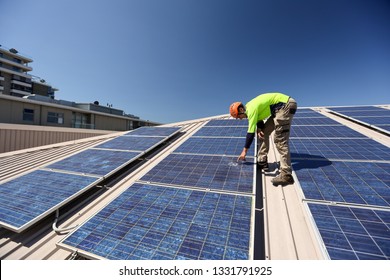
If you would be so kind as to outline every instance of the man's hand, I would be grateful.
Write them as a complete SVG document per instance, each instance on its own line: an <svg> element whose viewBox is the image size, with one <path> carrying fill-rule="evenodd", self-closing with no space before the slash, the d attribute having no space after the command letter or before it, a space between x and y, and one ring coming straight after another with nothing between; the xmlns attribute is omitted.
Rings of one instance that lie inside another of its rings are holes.
<svg viewBox="0 0 390 280"><path fill-rule="evenodd" d="M264 138L264 132L261 130L257 130L258 134L258 137L263 140Z"/></svg>
<svg viewBox="0 0 390 280"><path fill-rule="evenodd" d="M245 161L246 159L247 150L245 147L242 152L238 158L239 162L241 159L241 161Z"/></svg>

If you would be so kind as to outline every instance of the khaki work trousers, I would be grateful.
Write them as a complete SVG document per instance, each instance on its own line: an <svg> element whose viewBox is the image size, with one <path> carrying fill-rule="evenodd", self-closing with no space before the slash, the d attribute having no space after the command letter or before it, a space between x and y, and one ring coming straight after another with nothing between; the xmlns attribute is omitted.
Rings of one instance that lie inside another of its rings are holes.
<svg viewBox="0 0 390 280"><path fill-rule="evenodd" d="M267 156L269 149L269 137L272 132L275 131L274 136L274 142L277 149L280 155L280 173L283 175L291 175L292 171L289 143L289 139L290 133L291 123L297 108L297 104L295 100L290 97L288 102L285 105L275 112L274 116L268 118L262 130L264 134L264 138L261 142L260 148L257 157L258 161L262 162L267 161Z"/></svg>

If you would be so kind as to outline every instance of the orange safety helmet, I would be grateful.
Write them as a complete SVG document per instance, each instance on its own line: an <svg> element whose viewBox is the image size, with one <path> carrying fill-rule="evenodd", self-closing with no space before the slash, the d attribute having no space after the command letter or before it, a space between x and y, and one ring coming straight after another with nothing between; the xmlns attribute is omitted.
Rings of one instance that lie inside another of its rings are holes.
<svg viewBox="0 0 390 280"><path fill-rule="evenodd" d="M230 109L230 115L234 118L238 118L239 112L239 107L244 105L240 102L235 102L231 104Z"/></svg>

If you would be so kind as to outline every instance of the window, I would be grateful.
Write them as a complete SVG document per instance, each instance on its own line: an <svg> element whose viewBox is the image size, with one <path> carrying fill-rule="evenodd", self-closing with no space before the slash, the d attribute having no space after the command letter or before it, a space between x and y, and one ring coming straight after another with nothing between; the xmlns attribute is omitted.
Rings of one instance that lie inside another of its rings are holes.
<svg viewBox="0 0 390 280"><path fill-rule="evenodd" d="M65 114L61 113L48 112L47 121L49 123L63 124L64 122L64 115Z"/></svg>
<svg viewBox="0 0 390 280"><path fill-rule="evenodd" d="M23 112L23 120L25 121L29 121L33 122L34 120L34 110L32 109L24 109Z"/></svg>

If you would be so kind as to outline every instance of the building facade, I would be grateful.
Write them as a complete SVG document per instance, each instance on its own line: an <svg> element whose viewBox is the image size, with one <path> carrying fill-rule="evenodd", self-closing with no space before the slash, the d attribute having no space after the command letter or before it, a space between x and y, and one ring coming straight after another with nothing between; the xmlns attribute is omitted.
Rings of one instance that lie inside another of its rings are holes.
<svg viewBox="0 0 390 280"><path fill-rule="evenodd" d="M126 114L122 111L108 106L100 106L98 102L87 104L55 99L55 92L58 90L50 85L43 79L29 74L32 68L29 64L33 62L31 58L20 54L15 48L8 49L0 45L0 123L5 123L48 126L75 128L107 130L122 131L134 129L143 126L149 126L158 125L158 123L142 120L137 116Z"/></svg>
<svg viewBox="0 0 390 280"><path fill-rule="evenodd" d="M90 129L104 130L121 131L131 130L143 126L152 126L159 125L159 123L143 120L136 117L130 117L126 115L118 115L79 108L58 103L46 102L24 98L17 97L0 94L0 123L6 123L32 125L49 126Z"/></svg>
<svg viewBox="0 0 390 280"><path fill-rule="evenodd" d="M32 68L29 64L33 62L31 58L20 54L15 48L7 49L0 45L0 94L2 94L19 97L29 96L33 94L47 96L54 98L55 91L57 90L40 78L29 74Z"/></svg>

